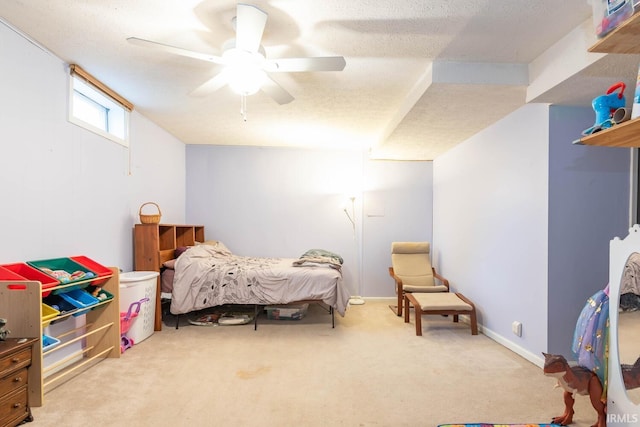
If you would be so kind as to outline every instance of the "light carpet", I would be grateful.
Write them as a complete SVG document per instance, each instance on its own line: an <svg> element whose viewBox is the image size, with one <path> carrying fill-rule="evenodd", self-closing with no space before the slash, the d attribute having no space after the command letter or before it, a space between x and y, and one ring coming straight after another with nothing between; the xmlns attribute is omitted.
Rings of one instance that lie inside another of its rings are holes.
<svg viewBox="0 0 640 427"><path fill-rule="evenodd" d="M336 327L332 330L330 315L315 304L310 305L306 318L296 321L260 320L257 332L252 324L233 326L193 326L185 319L177 331L169 319L163 329L125 352L120 359L107 359L45 394L44 406L32 409L35 419L32 427L119 426L202 426L265 427L290 425L310 427L321 426L373 427L436 426L447 423L507 420L514 423L550 420L564 411L562 390L554 388L555 380L544 376L541 369L483 335L471 336L467 323L453 324L451 317L423 316L423 337L416 336L414 323L406 324L387 307L392 300L366 300L364 305L350 306L344 318L336 314ZM597 419L587 397L577 396L573 427L590 427Z"/></svg>

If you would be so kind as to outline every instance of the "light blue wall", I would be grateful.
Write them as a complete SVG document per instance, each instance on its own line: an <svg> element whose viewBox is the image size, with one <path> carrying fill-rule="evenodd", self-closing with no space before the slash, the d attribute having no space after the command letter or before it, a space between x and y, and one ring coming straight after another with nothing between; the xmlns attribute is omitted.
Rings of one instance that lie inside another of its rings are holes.
<svg viewBox="0 0 640 427"><path fill-rule="evenodd" d="M571 144L593 121L593 111L588 108L527 105L435 160L434 177L434 244L442 250L439 261L442 273L452 279L452 287L466 294L477 304L485 333L535 363L541 363L540 351L549 351L571 356L569 351L577 318L588 297L606 285L608 274L608 257L609 239L625 234L628 227L629 167L629 150L580 146ZM512 321L522 321L522 337L515 336L511 331Z"/></svg>
<svg viewBox="0 0 640 427"><path fill-rule="evenodd" d="M452 288L468 296L476 305L484 333L533 361L547 346L547 234L548 106L534 104L525 106L436 159L434 163L434 246L439 248L437 263L441 273L450 280ZM522 336L518 337L511 332L512 321L522 322Z"/></svg>
<svg viewBox="0 0 640 427"><path fill-rule="evenodd" d="M133 269L132 229L138 218L138 209L142 203L151 200L160 203L165 221L181 223L184 219L185 181L184 144L134 111L131 116L131 146L130 150L68 122L67 117L68 73L62 60L36 46L0 22L0 92L4 100L0 104L0 180L2 184L0 264L84 254L104 265L117 266L125 270Z"/></svg>
<svg viewBox="0 0 640 427"><path fill-rule="evenodd" d="M243 255L286 257L296 258L309 248L322 248L339 253L345 259L344 272L345 282L353 295L374 296L394 296L393 283L388 275L391 240L431 239L431 162L380 162L363 160L363 153L283 148L235 147L190 145L187 149L187 220L191 223L206 225L207 239L222 240L233 252ZM351 224L343 211L344 203L352 193L355 197L355 235Z"/></svg>
<svg viewBox="0 0 640 427"><path fill-rule="evenodd" d="M363 269L362 294L371 297L386 297L395 295L394 284L389 275L391 242L396 241L432 241L433 183L433 162L367 161L365 165L365 178L366 186L364 196L363 224ZM438 247L432 247L432 251L438 251Z"/></svg>
<svg viewBox="0 0 640 427"><path fill-rule="evenodd" d="M609 274L609 241L616 236L625 236L629 227L629 185L630 149L572 145L571 141L578 138L581 131L593 125L594 111L590 108L551 106L549 113L549 239L548 348L550 352L570 356L571 339L581 310L589 297L607 285Z"/></svg>

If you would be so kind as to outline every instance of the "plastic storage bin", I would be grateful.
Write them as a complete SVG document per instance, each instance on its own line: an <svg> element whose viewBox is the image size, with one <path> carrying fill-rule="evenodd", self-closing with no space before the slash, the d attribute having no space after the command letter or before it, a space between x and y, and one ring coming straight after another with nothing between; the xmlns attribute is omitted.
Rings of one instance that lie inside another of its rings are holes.
<svg viewBox="0 0 640 427"><path fill-rule="evenodd" d="M297 305L271 306L266 306L267 315L268 319L277 320L300 320L305 316L308 309L308 304L301 304Z"/></svg>
<svg viewBox="0 0 640 427"><path fill-rule="evenodd" d="M78 308L64 299L58 294L51 294L43 300L43 302L54 309L58 310L61 316L73 311L75 315L75 312Z"/></svg>
<svg viewBox="0 0 640 427"><path fill-rule="evenodd" d="M49 305L43 303L42 306L42 315L43 327L48 327L51 322L54 319L60 314L60 311L59 311L54 308L49 306Z"/></svg>
<svg viewBox="0 0 640 427"><path fill-rule="evenodd" d="M9 270L5 268L0 266L0 280L5 281L24 281L25 279L21 276L16 273Z"/></svg>
<svg viewBox="0 0 640 427"><path fill-rule="evenodd" d="M88 292L100 302L104 302L113 299L113 295L107 291L99 287L93 287L89 287L85 289Z"/></svg>
<svg viewBox="0 0 640 427"><path fill-rule="evenodd" d="M86 313L91 306L96 304L100 301L88 293L81 289L76 289L65 293L57 294L65 301L73 306L78 309L82 309L86 308L87 310L82 310L77 312L72 315L75 316L79 316Z"/></svg>
<svg viewBox="0 0 640 427"><path fill-rule="evenodd" d="M120 312L127 312L131 304L146 298L150 299L141 305L141 308L136 320L132 325L126 335L130 338L137 344L152 335L154 331L155 317L155 306L157 287L157 282L158 272L150 271L133 271L131 272L125 272L120 274L120 291L119 296L120 300L119 304Z"/></svg>
<svg viewBox="0 0 640 427"><path fill-rule="evenodd" d="M42 296L45 297L51 293L50 289L60 284L60 282L48 275L35 268L30 266L25 263L14 263L10 264L3 264L1 267L6 270L8 270L22 277L22 280L35 281L41 282L42 290Z"/></svg>
<svg viewBox="0 0 640 427"><path fill-rule="evenodd" d="M108 277L112 275L112 271L108 268L102 265L88 257L83 255L69 257L70 259L85 267L95 273L99 277L107 277L107 278L92 281L92 285L96 286L100 286L104 284L108 279Z"/></svg>
<svg viewBox="0 0 640 427"><path fill-rule="evenodd" d="M56 338L47 335L43 335L42 338L42 351L46 351L51 349L60 343L61 341Z"/></svg>
<svg viewBox="0 0 640 427"><path fill-rule="evenodd" d="M89 282L85 281L98 277L96 273L69 258L57 258L53 259L32 261L27 261L27 264L54 278L64 285L79 282L86 282L74 287L68 287L58 291L61 292L67 292L68 290L80 288L88 286ZM50 273L58 271L67 273L67 275L59 277ZM75 274L79 272L79 276ZM58 293L57 289L54 293Z"/></svg>

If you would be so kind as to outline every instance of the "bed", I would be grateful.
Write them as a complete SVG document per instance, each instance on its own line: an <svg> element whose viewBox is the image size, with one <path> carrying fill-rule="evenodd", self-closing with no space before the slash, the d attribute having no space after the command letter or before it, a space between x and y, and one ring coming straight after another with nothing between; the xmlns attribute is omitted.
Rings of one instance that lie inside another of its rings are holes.
<svg viewBox="0 0 640 427"><path fill-rule="evenodd" d="M253 305L256 310L253 327L257 329L257 306L309 303L319 303L326 307L331 315L334 327L334 311L344 317L350 296L344 284L341 271L342 260L338 255L317 248L307 251L298 258L275 258L242 256L234 254L221 242L208 241L191 247L176 249L176 258L163 263L161 282L163 297L170 296L170 313L178 316L207 308L231 304L246 305Z"/></svg>

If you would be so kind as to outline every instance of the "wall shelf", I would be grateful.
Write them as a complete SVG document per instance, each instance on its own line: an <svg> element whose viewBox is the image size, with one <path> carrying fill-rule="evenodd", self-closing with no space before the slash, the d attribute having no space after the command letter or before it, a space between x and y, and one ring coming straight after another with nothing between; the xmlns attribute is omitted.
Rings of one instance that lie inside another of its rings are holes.
<svg viewBox="0 0 640 427"><path fill-rule="evenodd" d="M583 137L580 139L580 143L585 145L629 148L640 147L640 118L636 118L622 123L588 136Z"/></svg>
<svg viewBox="0 0 640 427"><path fill-rule="evenodd" d="M640 54L640 45L637 40L640 36L640 13L636 13L611 32L588 49L588 52L628 54ZM640 118L636 118L622 123L588 136L583 137L579 140L579 144L597 146L616 147L633 148L640 147Z"/></svg>
<svg viewBox="0 0 640 427"><path fill-rule="evenodd" d="M587 50L590 52L603 53L638 54L640 54L640 45L638 42L638 36L640 36L640 13L636 13L603 38L599 40Z"/></svg>

